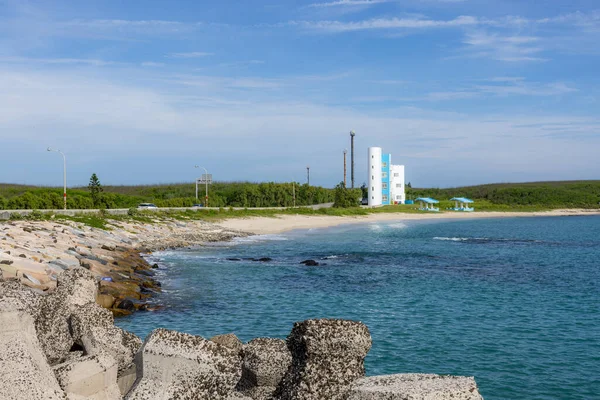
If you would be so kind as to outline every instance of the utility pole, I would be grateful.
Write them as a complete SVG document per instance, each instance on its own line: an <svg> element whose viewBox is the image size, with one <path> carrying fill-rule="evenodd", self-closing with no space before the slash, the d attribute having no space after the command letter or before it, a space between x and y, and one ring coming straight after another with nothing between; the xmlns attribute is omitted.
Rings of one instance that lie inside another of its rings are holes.
<svg viewBox="0 0 600 400"><path fill-rule="evenodd" d="M306 170L307 168L307 185L310 186L310 166L307 165Z"/></svg>
<svg viewBox="0 0 600 400"><path fill-rule="evenodd" d="M344 149L343 154L343 179L344 187L347 187L346 176L347 178L347 174L346 159L347 151L348 150Z"/></svg>
<svg viewBox="0 0 600 400"><path fill-rule="evenodd" d="M351 188L354 188L355 181L354 168L354 141L355 133L353 130L350 132L351 142Z"/></svg>
<svg viewBox="0 0 600 400"><path fill-rule="evenodd" d="M204 181L205 185L205 200L204 207L208 207L208 184L211 183L212 185L212 176L209 176L207 169L203 167L196 165L195 164L194 168L201 168L205 171L205 175L204 175L202 180ZM198 200L198 179L196 179L196 200Z"/></svg>
<svg viewBox="0 0 600 400"><path fill-rule="evenodd" d="M295 209L296 205L296 201L295 188L295 183L293 180L292 184L293 192L293 206Z"/></svg>

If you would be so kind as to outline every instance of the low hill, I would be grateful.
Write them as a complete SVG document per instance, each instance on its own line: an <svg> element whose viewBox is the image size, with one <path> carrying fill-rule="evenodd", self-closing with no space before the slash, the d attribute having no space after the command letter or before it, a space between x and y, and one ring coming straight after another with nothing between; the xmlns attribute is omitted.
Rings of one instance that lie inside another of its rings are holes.
<svg viewBox="0 0 600 400"><path fill-rule="evenodd" d="M455 197L466 197L476 200L488 202L495 205L518 206L535 206L551 208L597 208L600 202L600 180L590 180L588 181L558 181L514 183L501 183L443 189L429 188L412 188L407 191L408 198L431 197L441 200L445 200Z"/></svg>

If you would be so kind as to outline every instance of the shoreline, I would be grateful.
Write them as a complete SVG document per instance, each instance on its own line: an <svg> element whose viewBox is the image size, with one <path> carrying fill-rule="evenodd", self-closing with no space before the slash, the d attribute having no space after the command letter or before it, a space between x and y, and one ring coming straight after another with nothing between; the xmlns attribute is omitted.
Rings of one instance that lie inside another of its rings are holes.
<svg viewBox="0 0 600 400"><path fill-rule="evenodd" d="M450 220L490 218L541 217L574 216L600 215L600 210L578 209L560 209L548 211L524 212L506 211L508 212L492 211L457 212L421 213L403 213L399 212L385 213L374 213L363 216L338 216L316 215L281 215L274 217L229 218L217 223L221 227L228 229L238 230L258 235L283 233L289 231L322 228L327 228L344 225L379 222L426 220Z"/></svg>
<svg viewBox="0 0 600 400"><path fill-rule="evenodd" d="M600 210L567 209L539 212L412 213L374 213L364 216L280 215L273 217L232 217L216 222L197 220L158 219L151 223L132 221L115 221L107 224L108 230L101 229L70 221L10 221L0 223L0 280L15 281L42 294L50 293L55 290L58 276L67 270L83 268L91 272L97 281L99 288L97 303L117 316L127 315L139 310L151 310L161 306L152 300L161 292L161 283L156 277L156 270L162 268L151 257L155 251L201 246L207 243L229 241L237 237L281 233L291 231L334 227L344 225L378 222L430 220L447 220L519 217L600 215Z"/></svg>
<svg viewBox="0 0 600 400"><path fill-rule="evenodd" d="M123 316L139 310L153 310L158 306L153 300L161 291L161 284L155 277L160 265L149 263L148 258L153 252L170 248L182 248L199 245L210 242L230 240L235 237L249 236L248 233L230 230L202 221L159 220L153 223L115 221L107 224L108 230L101 229L70 221L11 221L0 224L0 280L15 281L41 294L55 292L59 278L65 271L82 268L88 270L96 279L98 287L97 303L112 312L114 316Z"/></svg>

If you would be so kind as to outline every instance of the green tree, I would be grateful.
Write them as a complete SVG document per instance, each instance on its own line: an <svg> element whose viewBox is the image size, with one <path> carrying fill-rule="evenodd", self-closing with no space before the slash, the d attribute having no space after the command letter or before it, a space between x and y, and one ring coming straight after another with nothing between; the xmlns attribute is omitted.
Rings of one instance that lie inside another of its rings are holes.
<svg viewBox="0 0 600 400"><path fill-rule="evenodd" d="M94 172L91 176L88 186L88 189L90 193L94 207L98 207L101 203L103 189L97 176Z"/></svg>
<svg viewBox="0 0 600 400"><path fill-rule="evenodd" d="M334 202L333 207L340 208L347 208L354 207L358 206L361 196L361 189L347 189L343 182L341 182L335 187Z"/></svg>
<svg viewBox="0 0 600 400"><path fill-rule="evenodd" d="M362 195L363 200L364 199L368 198L368 188L366 184L367 183L363 183L361 187L360 187Z"/></svg>

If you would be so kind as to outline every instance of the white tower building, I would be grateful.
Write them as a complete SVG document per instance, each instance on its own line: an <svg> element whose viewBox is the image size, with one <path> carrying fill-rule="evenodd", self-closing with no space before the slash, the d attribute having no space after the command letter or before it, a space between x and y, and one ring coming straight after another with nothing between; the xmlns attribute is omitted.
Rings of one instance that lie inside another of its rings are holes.
<svg viewBox="0 0 600 400"><path fill-rule="evenodd" d="M382 149L379 147L368 147L368 178L369 176L368 185L368 206L378 206L382 205Z"/></svg>

